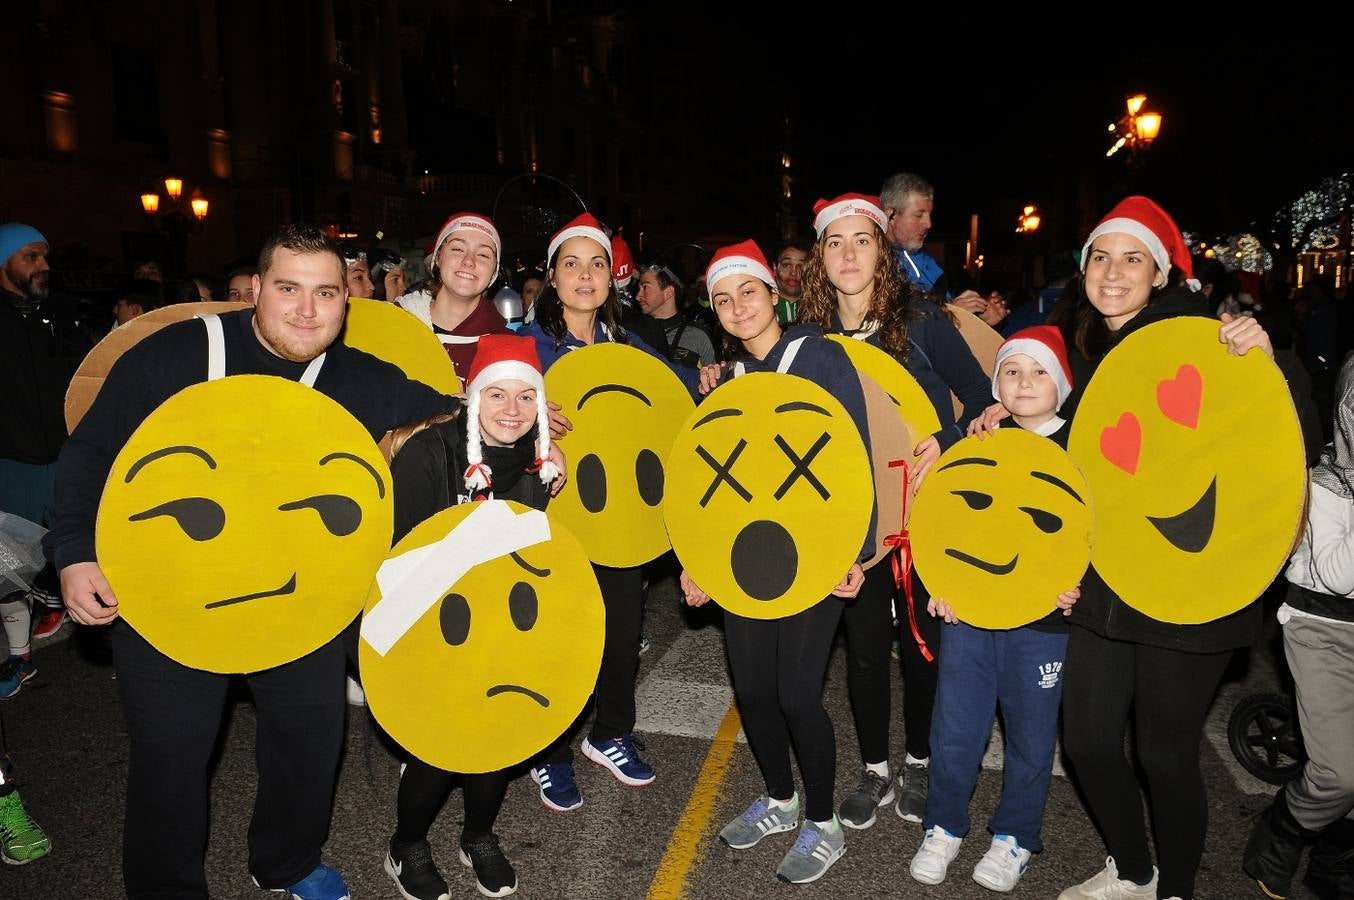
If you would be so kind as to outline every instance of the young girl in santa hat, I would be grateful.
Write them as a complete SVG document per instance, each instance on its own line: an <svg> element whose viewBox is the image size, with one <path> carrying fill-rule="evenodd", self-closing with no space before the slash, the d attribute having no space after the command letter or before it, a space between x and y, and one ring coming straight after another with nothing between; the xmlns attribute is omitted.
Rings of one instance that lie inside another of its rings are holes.
<svg viewBox="0 0 1354 900"><path fill-rule="evenodd" d="M548 249L546 281L537 299L535 320L517 332L532 339L546 371L567 352L598 343L614 342L631 345L665 362L696 397L699 380L696 371L675 366L621 326L622 311L612 283L611 240L596 218L584 212L551 238ZM589 735L580 744L585 758L609 770L625 786L644 786L654 781L654 769L638 755L642 747L632 734L636 716L634 695L638 666L643 608L643 573L639 567L616 568L594 565L606 612L606 635L595 695L595 718ZM570 744L572 735L566 734L538 760L531 770L544 805L561 813L582 806L582 796L575 781ZM574 426L555 409L550 412L553 437L561 440Z"/></svg>
<svg viewBox="0 0 1354 900"><path fill-rule="evenodd" d="M439 233L430 256L430 288L398 297L397 304L429 326L444 344L460 378L466 381L481 335L507 332L507 322L487 298L488 288L498 276L502 240L490 219L476 213L460 212L448 218Z"/></svg>
<svg viewBox="0 0 1354 900"><path fill-rule="evenodd" d="M1001 802L987 826L994 835L989 849L972 871L975 882L999 893L1014 890L1033 853L1042 851L1041 824L1053 766L1068 628L1065 618L1079 594L1070 584L1067 594L1046 598L1048 614L1032 624L1005 630L980 629L959 621L948 602L934 597L927 603L930 615L951 624L945 631L931 735L934 752L924 818L925 836L909 868L914 879L930 885L942 882L969 829L969 807L998 708L1002 714L1006 744ZM1013 416L1005 422L1032 431L1066 448L1069 428L1057 412L1071 391L1066 348L1060 332L1052 326L1038 326L1017 332L999 348L990 394Z"/></svg>
<svg viewBox="0 0 1354 900"><path fill-rule="evenodd" d="M486 335L480 339L478 351L467 376L465 407L453 415L395 432L391 467L394 504L394 542L401 540L414 526L442 510L459 503L488 498L514 500L536 509L544 509L552 493L562 486L562 458L552 452L543 377L532 340L510 335ZM436 867L427 838L432 824L458 780L464 790L465 814L459 850L462 863L473 867L481 894L500 898L516 891L516 875L492 830L509 781L507 772L456 775L410 757L402 774L397 797L397 825L385 861L385 869L396 882L402 896L416 900L435 900L447 896L448 886Z"/></svg>
<svg viewBox="0 0 1354 900"><path fill-rule="evenodd" d="M1153 620L1125 604L1091 566L1082 581L1082 597L1071 613L1063 699L1064 746L1090 811L1110 851L1105 868L1081 884L1064 890L1058 900L1191 898L1206 836L1208 804L1199 764L1199 750L1206 713L1234 650L1249 646L1259 634L1260 602L1205 625L1178 625ZM1072 421L1084 386L1110 350L1128 335L1152 323L1183 315L1208 316L1210 312L1193 276L1190 253L1173 219L1151 199L1136 195L1123 200L1093 229L1082 250L1082 284L1069 286L1074 301L1056 321L1067 340L1074 389L1061 413ZM1239 356L1257 347L1272 358L1270 339L1255 318L1224 316L1218 338ZM1136 754L1146 778L1159 870L1153 866L1141 804L1142 786L1123 750L1131 713ZM992 406L972 430L991 428L1002 412ZM1181 585L1181 591L1208 587Z"/></svg>
<svg viewBox="0 0 1354 900"><path fill-rule="evenodd" d="M751 619L725 612L725 638L734 689L747 738L765 779L766 793L720 832L721 841L736 849L750 848L767 835L798 828L801 802L794 789L789 742L793 743L804 780L804 821L798 838L778 867L776 877L795 884L818 880L845 851L844 832L833 810L836 752L832 723L822 703L823 681L844 598L855 598L865 577L858 560L827 597L805 611L776 620ZM776 317L777 289L763 252L750 240L716 252L705 275L712 304L726 332L726 357L737 362L733 372L766 371L802 376L832 393L849 412L869 450L869 435L864 397L856 371L841 347L825 339L817 325L799 325L783 330ZM700 606L710 599L683 571L681 584L688 605ZM874 514L859 559L868 559L874 551Z"/></svg>
<svg viewBox="0 0 1354 900"><path fill-rule="evenodd" d="M915 294L885 236L888 220L877 197L851 193L814 204L816 240L805 267L799 320L818 324L825 332L844 334L882 349L903 365L925 391L943 428L917 442L908 475L913 490L940 453L961 438L970 420L982 412L990 400L989 380L943 309ZM938 623L922 613L928 595L912 572L912 606L897 605L899 619L908 618L900 642L904 673L905 763L898 775L896 794L888 760L891 708L890 667L892 642L900 635L893 623L897 591L891 565L878 564L869 569L860 594L843 612L848 652L848 683L863 767L859 787L842 802L838 815L846 826L862 830L875 824L877 809L895 801L898 816L920 824L926 803L930 734L941 632ZM956 423L951 394L959 397L965 409Z"/></svg>

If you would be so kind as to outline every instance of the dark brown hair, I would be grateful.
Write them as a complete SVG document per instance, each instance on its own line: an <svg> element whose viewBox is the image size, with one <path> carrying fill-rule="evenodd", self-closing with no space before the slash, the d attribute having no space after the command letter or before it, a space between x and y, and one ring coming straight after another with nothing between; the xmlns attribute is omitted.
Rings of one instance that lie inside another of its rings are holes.
<svg viewBox="0 0 1354 900"><path fill-rule="evenodd" d="M871 223L878 249L874 278L874 286L864 322L877 324L880 341L886 351L900 360L906 359L908 351L908 321L911 316L915 289L904 276L890 244L877 224ZM822 256L828 233L826 229L814 244L804 270L802 294L799 303L799 322L819 324L826 331L831 331L833 315L837 310L837 292L826 271Z"/></svg>
<svg viewBox="0 0 1354 900"><path fill-rule="evenodd" d="M295 223L284 226L274 233L262 247L258 258L257 274L261 277L265 275L271 266L273 255L276 249L281 248L300 254L310 254L327 253L333 255L338 263L341 275L346 277L346 264L335 241L319 227L312 225Z"/></svg>

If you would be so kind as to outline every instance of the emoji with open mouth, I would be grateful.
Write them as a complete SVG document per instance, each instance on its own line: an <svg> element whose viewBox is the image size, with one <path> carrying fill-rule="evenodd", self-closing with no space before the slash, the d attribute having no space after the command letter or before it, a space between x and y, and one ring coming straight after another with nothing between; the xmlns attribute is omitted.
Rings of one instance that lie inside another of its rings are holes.
<svg viewBox="0 0 1354 900"><path fill-rule="evenodd" d="M599 671L605 632L605 616L599 588L583 548L567 530L544 513L510 501L493 500L452 506L419 524L392 549L372 586L362 624L358 659L370 710L390 735L420 760L449 771L475 773L497 771L530 758L563 733L579 714L591 694Z"/></svg>
<svg viewBox="0 0 1354 900"><path fill-rule="evenodd" d="M776 619L802 612L825 598L859 557L872 512L873 480L864 444L848 412L830 393L807 379L776 373L751 373L725 383L711 393L684 424L668 460L669 483L663 511L674 550L693 581L724 609L747 618Z"/></svg>
<svg viewBox="0 0 1354 900"><path fill-rule="evenodd" d="M1093 564L1105 581L1127 604L1158 621L1196 625L1236 612L1256 599L1269 585L1289 555L1302 519L1306 474L1302 436L1287 384L1277 366L1261 351L1235 357L1218 339L1217 322L1188 316L1155 323L1129 335L1099 365L1076 412L1068 447L1088 479L1098 515Z"/></svg>
<svg viewBox="0 0 1354 900"><path fill-rule="evenodd" d="M983 629L1010 629L1031 623L1053 611L1058 595L1078 585L1091 557L1093 517L1086 480L1069 455L1049 439L1018 428L1002 428L983 441L971 436L957 443L939 458L915 499L910 526L916 568L933 596L945 598L961 621Z"/></svg>
<svg viewBox="0 0 1354 900"><path fill-rule="evenodd" d="M96 526L96 549L100 565L118 597L120 613L156 649L186 666L221 673L256 672L298 659L331 640L360 613L371 579L389 548L393 519L390 470L362 425L334 400L306 386L270 376L243 375L192 385L169 398L145 419L117 456L104 489Z"/></svg>
<svg viewBox="0 0 1354 900"><path fill-rule="evenodd" d="M665 364L646 352L613 342L572 350L550 367L545 379L548 397L575 426L563 443L571 468L565 487L552 501L550 514L581 539L592 562L611 567L642 566L670 548L661 509L665 486L664 462L682 424L695 406L686 388Z"/></svg>

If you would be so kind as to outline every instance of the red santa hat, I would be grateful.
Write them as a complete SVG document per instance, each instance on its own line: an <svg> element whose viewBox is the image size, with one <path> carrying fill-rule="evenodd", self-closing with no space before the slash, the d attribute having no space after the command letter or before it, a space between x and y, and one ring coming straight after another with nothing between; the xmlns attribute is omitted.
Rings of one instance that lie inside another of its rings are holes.
<svg viewBox="0 0 1354 900"><path fill-rule="evenodd" d="M1060 330L1056 326L1040 325L1019 330L1010 336L999 348L994 369L992 386L994 399L1000 399L997 387L1003 360L1014 355L1026 355L1042 365L1053 379L1057 388L1057 408L1060 409L1072 390L1071 371L1065 342Z"/></svg>
<svg viewBox="0 0 1354 900"><path fill-rule="evenodd" d="M723 277L735 274L749 275L758 278L770 287L774 287L776 283L764 254L751 239L722 248L714 254L707 268L705 277L707 289L712 296L716 285Z"/></svg>
<svg viewBox="0 0 1354 900"><path fill-rule="evenodd" d="M531 385L537 392L537 464L542 482L549 485L560 473L557 467L547 459L550 445L549 415L541 366L533 339L525 336L491 334L480 337L470 370L466 390L467 402L467 468L465 472L465 484L471 492L488 490L492 484L492 471L483 461L480 419L480 396L483 389L498 381L515 380Z"/></svg>
<svg viewBox="0 0 1354 900"><path fill-rule="evenodd" d="M589 213L585 212L569 222L557 233L552 237L548 245L547 260L552 262L556 252L565 241L575 237L589 237L601 245L604 249L609 259L612 258L612 242L597 219Z"/></svg>
<svg viewBox="0 0 1354 900"><path fill-rule="evenodd" d="M494 246L496 259L501 256L501 241L499 233L490 219L475 213L461 212L452 215L442 227L428 257L430 266L435 264L442 247L457 231L472 231L489 238Z"/></svg>
<svg viewBox="0 0 1354 900"><path fill-rule="evenodd" d="M882 231L887 229L888 220L883 210L881 201L878 196L855 193L847 193L830 200L820 199L813 205L815 233L820 238L831 223L846 216L859 215L867 217L877 224Z"/></svg>
<svg viewBox="0 0 1354 900"><path fill-rule="evenodd" d="M1168 275L1173 265L1181 270L1191 290L1200 290L1199 282L1193 278L1192 260L1187 246L1177 225L1166 211L1146 196L1137 195L1126 198L1114 207L1095 228L1088 237L1082 251L1081 262L1082 272L1086 269L1092 244L1096 238L1109 233L1125 233L1144 243L1164 278Z"/></svg>
<svg viewBox="0 0 1354 900"><path fill-rule="evenodd" d="M620 286L625 287L633 276L635 272L634 259L628 244L621 235L617 234L611 239L612 253L612 272L613 280Z"/></svg>

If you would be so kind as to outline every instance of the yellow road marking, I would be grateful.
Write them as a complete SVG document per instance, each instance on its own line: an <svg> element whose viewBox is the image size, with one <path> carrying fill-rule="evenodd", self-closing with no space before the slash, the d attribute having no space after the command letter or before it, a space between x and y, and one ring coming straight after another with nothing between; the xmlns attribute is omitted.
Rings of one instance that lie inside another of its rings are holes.
<svg viewBox="0 0 1354 900"><path fill-rule="evenodd" d="M687 879L699 862L710 843L711 818L734 752L741 723L736 704L731 704L714 737L682 816L673 832L646 896L647 900L678 900L685 896Z"/></svg>

